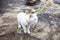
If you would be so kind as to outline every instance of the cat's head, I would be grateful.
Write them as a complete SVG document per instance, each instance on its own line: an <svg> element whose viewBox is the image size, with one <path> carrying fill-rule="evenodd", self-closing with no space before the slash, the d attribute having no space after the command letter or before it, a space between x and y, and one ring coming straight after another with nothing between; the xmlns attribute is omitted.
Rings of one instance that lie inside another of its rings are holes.
<svg viewBox="0 0 60 40"><path fill-rule="evenodd" d="M38 22L38 17L36 13L29 15L29 18L31 22Z"/></svg>

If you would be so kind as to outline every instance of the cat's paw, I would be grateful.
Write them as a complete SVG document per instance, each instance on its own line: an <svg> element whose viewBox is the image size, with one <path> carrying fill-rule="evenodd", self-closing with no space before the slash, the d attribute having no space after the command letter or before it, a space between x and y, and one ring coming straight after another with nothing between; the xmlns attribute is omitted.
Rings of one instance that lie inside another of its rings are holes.
<svg viewBox="0 0 60 40"><path fill-rule="evenodd" d="M30 31L28 31L28 34L30 34Z"/></svg>
<svg viewBox="0 0 60 40"><path fill-rule="evenodd" d="M24 33L26 33L28 32L24 30Z"/></svg>
<svg viewBox="0 0 60 40"><path fill-rule="evenodd" d="M20 26L18 26L18 29L22 27Z"/></svg>

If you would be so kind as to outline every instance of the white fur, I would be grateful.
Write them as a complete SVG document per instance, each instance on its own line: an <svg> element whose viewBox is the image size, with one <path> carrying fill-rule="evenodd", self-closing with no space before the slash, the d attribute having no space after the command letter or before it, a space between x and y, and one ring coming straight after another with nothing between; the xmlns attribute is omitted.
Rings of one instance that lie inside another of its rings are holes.
<svg viewBox="0 0 60 40"><path fill-rule="evenodd" d="M37 14L36 13L31 15L33 16L31 18L30 15L23 12L21 12L17 14L18 25L18 29L19 28L22 26L24 33L27 33L27 31L30 35L30 30L29 32L30 27L28 25L32 22L37 22L38 20ZM21 26L20 27L20 25L21 25ZM26 26L27 26L27 27L26 28Z"/></svg>

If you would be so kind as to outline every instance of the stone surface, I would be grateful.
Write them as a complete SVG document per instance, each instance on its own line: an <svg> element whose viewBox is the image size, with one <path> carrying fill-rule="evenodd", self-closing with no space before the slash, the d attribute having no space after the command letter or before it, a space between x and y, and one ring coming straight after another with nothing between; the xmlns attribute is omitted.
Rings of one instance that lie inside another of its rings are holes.
<svg viewBox="0 0 60 40"><path fill-rule="evenodd" d="M56 9L50 6L46 7L46 9L42 12L43 13L38 15L39 19L39 22L37 23L32 23L30 26L32 27L30 28L31 34L24 34L23 30L21 29L23 28L17 29L17 20L16 16L18 11L20 11L20 6L19 4L18 6L19 2L20 1L22 0L20 0L16 2L16 0L14 0L14 2L11 0L8 1L8 0L7 1L3 0L5 3L3 3L4 6L2 8L3 11L5 11L5 13L0 13L0 40L60 40L60 13L59 15L60 9L58 9L60 8ZM39 5L33 6L33 9L35 7L36 9L41 8L44 4L42 1ZM22 8L26 7L24 6L22 7L21 5ZM6 4L9 3L8 5ZM12 2L11 3L11 1L12 1ZM16 4L15 5L15 3L16 3ZM57 13L57 14L56 15L56 13Z"/></svg>
<svg viewBox="0 0 60 40"><path fill-rule="evenodd" d="M57 12L57 14L51 14L47 13L43 13L39 15L38 15L40 23L41 22L46 22L50 24L51 25L55 25L53 24L60 25L60 16Z"/></svg>
<svg viewBox="0 0 60 40"><path fill-rule="evenodd" d="M17 13L14 14L9 12L7 12L3 14L4 15L0 17L0 40L17 40L17 39L20 40L59 40L60 38L60 25L54 24L55 25L50 25L49 23L42 21L43 22L33 23L30 25L32 27L30 28L31 34L24 34L24 33L22 28L18 29L17 28L17 22L16 17ZM54 18L56 17L50 17L50 18ZM46 17L47 14L45 14L45 17ZM43 17L40 15L42 18L45 18ZM58 19L59 20L59 16L58 18L55 19ZM49 20L47 19L46 19L47 21ZM42 15L44 15L43 13ZM49 18L49 14L48 16ZM51 16L51 15L50 14L50 16ZM41 19L40 18L40 20L41 20ZM53 19L53 21L54 21L54 20ZM4 39L2 39L2 38L3 38ZM43 19L42 19L42 20L43 20ZM60 23L60 22L59 22L59 23Z"/></svg>
<svg viewBox="0 0 60 40"><path fill-rule="evenodd" d="M60 0L53 0L53 2L60 5Z"/></svg>
<svg viewBox="0 0 60 40"><path fill-rule="evenodd" d="M15 32L17 29L17 25L16 18L15 17L17 16L11 13L6 13L8 14L4 13L5 14L1 17L0 18L0 35L3 35L11 32Z"/></svg>

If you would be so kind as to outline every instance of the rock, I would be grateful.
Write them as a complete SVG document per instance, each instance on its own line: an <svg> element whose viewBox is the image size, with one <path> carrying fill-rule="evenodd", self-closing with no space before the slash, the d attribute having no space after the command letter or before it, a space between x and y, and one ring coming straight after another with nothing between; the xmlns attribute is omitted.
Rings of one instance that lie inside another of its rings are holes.
<svg viewBox="0 0 60 40"><path fill-rule="evenodd" d="M60 29L60 27L58 25L52 25L51 27L48 23L45 23L45 22L33 23L30 25L32 27L30 28L31 34L30 35L31 37L34 37L40 40L53 40L54 39L54 40L59 40L60 37L59 34L60 32L59 32L60 30L59 29ZM21 29L19 34L21 34L26 36L27 34L23 34L22 30ZM55 35L57 35L55 36ZM22 33L21 33L22 32ZM56 39L55 39L56 38Z"/></svg>
<svg viewBox="0 0 60 40"><path fill-rule="evenodd" d="M59 14L51 14L47 13L43 13L39 15L38 15L40 23L41 22L46 22L50 24L51 25L57 24L57 26L60 22L60 20L59 16L60 18Z"/></svg>
<svg viewBox="0 0 60 40"><path fill-rule="evenodd" d="M16 32L17 28L17 22L15 21L17 21L15 17L17 16L13 14L12 13L8 14L5 13L2 17L0 17L1 22L0 23L0 36L3 35L4 35L11 32ZM11 16L11 14L12 14L12 15Z"/></svg>
<svg viewBox="0 0 60 40"><path fill-rule="evenodd" d="M48 32L50 32L51 29L49 28L49 24L43 22L41 23L36 23L35 25L35 23L31 25L31 36L33 36L39 39L44 39L46 35L47 38ZM44 25L43 26L43 24L44 24ZM38 35L39 35L39 36L38 37Z"/></svg>
<svg viewBox="0 0 60 40"><path fill-rule="evenodd" d="M53 2L60 5L60 0L53 0Z"/></svg>
<svg viewBox="0 0 60 40"><path fill-rule="evenodd" d="M18 40L59 40L60 37L60 34L59 33L60 33L60 28L58 24L50 25L49 23L43 21L42 22L38 22L38 23L32 23L30 26L32 27L30 28L31 34L24 34L23 29L21 28L20 29L17 29L17 19L16 18L17 13L10 13L10 12L7 12L3 14L3 16L0 17L0 20L1 22L0 22L0 38L1 40L5 40L6 39L6 40L10 40L11 39L12 40L12 39L15 40L16 39L17 40L18 39ZM41 16L40 14L41 17L43 16L43 18L46 18L46 15L48 18L54 18L54 19L58 19L57 21L58 21L60 16L56 15L45 14ZM49 21L48 19L47 20ZM15 34L15 33L17 33ZM6 35L4 36L4 35ZM2 39L2 38L4 38ZM11 38L13 38L11 39ZM49 17L50 16L50 17ZM54 21L54 20L53 20ZM3 35L3 36L2 35ZM8 36L8 37L7 37ZM56 38L56 39L55 39Z"/></svg>
<svg viewBox="0 0 60 40"><path fill-rule="evenodd" d="M4 1L5 3L3 3L5 5L2 7L3 8L2 10L4 11L6 11L3 15L0 15L0 40L60 40L60 15L59 14L55 14L57 13L60 12L60 10L59 9L55 9L50 6L49 7L46 7L46 9L42 12L43 13L38 15L39 18L39 22L38 23L33 23L30 25L32 27L30 28L31 34L24 34L23 29L21 28L20 29L17 29L17 19L16 18L17 13L20 9L19 5L16 5L19 4L21 0L20 0L16 2L16 0L14 0L14 2L12 0L9 0L9 1L8 0ZM44 5L44 3L41 3L41 4L37 5L34 7L41 8ZM7 5L7 1L9 4ZM21 6L23 9L25 6L23 7ZM17 3L17 4L14 4L14 3ZM8 6L8 5L10 5ZM11 10L9 11L9 10ZM12 1L12 2L11 2ZM8 12L7 11L8 11ZM16 34L15 33L16 33Z"/></svg>

